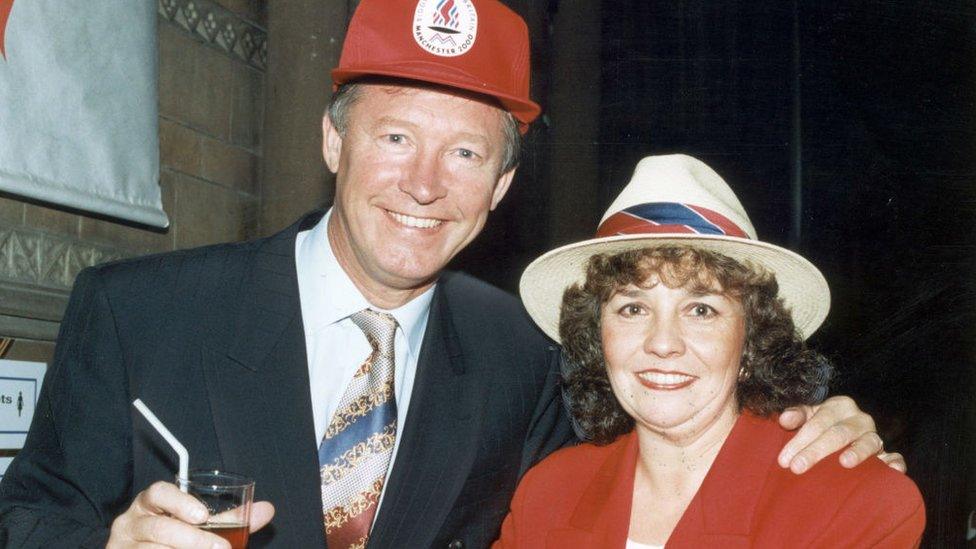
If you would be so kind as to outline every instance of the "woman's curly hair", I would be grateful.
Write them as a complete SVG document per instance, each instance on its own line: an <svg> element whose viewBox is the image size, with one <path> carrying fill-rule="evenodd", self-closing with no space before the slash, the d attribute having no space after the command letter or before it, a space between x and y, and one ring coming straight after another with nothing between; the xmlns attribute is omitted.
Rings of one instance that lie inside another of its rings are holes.
<svg viewBox="0 0 976 549"><path fill-rule="evenodd" d="M738 406L761 416L780 412L791 405L819 403L826 395L833 368L825 357L807 348L778 294L778 285L773 275L712 251L684 246L659 246L610 254L598 254L589 259L585 283L572 285L564 292L559 328L567 363L563 373L564 395L580 436L595 444L607 444L633 428L634 421L622 408L612 391L607 372L601 340L601 309L614 293L629 284L641 286L654 274L669 288L689 287L696 291L710 291L717 283L723 294L742 302L746 320L745 342L741 364L742 368L735 395Z"/></svg>

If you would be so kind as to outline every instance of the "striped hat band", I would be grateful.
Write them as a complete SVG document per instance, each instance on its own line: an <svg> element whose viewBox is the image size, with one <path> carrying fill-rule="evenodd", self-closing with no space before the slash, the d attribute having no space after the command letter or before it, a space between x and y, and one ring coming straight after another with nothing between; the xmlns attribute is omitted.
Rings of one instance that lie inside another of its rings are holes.
<svg viewBox="0 0 976 549"><path fill-rule="evenodd" d="M669 202L655 202L631 206L610 216L601 223L596 234L596 238L620 235L651 234L692 234L732 236L749 239L749 235L737 225L726 217L712 210L699 206Z"/></svg>

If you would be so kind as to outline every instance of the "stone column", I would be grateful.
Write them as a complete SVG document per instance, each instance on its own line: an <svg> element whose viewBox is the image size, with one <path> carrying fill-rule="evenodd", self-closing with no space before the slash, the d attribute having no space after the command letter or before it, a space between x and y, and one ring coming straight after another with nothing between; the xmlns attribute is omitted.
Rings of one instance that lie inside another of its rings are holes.
<svg viewBox="0 0 976 549"><path fill-rule="evenodd" d="M560 2L552 21L552 65L548 115L551 126L551 163L549 182L549 203L547 229L550 245L556 245L591 236L599 217L606 205L599 204L599 121L601 66L601 23L600 2L565 2Z"/></svg>
<svg viewBox="0 0 976 549"><path fill-rule="evenodd" d="M345 0L290 0L286 2L267 2L268 62L265 84L265 102L262 168L260 182L260 199L255 226L257 234L266 235L287 226L303 213L315 207L331 203L334 190L334 182L324 163L321 152L321 119L331 94L330 71L338 61L350 11L350 3Z"/></svg>

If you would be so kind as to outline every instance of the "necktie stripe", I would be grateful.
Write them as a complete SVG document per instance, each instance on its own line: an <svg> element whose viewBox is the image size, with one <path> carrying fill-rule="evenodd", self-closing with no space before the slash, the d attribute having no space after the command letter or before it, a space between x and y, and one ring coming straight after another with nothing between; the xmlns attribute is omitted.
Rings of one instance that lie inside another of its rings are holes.
<svg viewBox="0 0 976 549"><path fill-rule="evenodd" d="M385 473L385 469L378 467L373 467L374 471L369 472L356 470L352 471L350 476L343 479L333 485L333 488L344 492L335 492L335 499L328 495L323 501L329 504L327 515L356 517L367 509L364 502L368 499L368 495L374 491L382 489ZM334 524L326 524L327 528L342 525L338 523Z"/></svg>
<svg viewBox="0 0 976 549"><path fill-rule="evenodd" d="M336 411L329 426L324 434L324 439L333 439L357 425L364 425L367 430L370 426L369 415L373 413L385 413L381 407L393 398L393 390L392 383L389 383L378 392L371 392L360 396L351 402L340 404L340 408ZM331 445L345 446L340 441ZM320 462L325 458L320 453Z"/></svg>
<svg viewBox="0 0 976 549"><path fill-rule="evenodd" d="M395 425L390 424L383 432L374 434L367 439L355 445L342 454L331 461L323 463L320 468L323 487L336 483L351 473L361 468L366 469L371 469L368 461L378 462L386 459L384 453L392 448L395 441ZM339 491L342 487L330 487L329 490ZM381 469L385 472L386 464L381 464Z"/></svg>
<svg viewBox="0 0 976 549"><path fill-rule="evenodd" d="M367 414L350 425L330 439L324 439L319 451L319 459L320 465L330 464L356 445L383 431L388 424L395 423L395 415L390 415L388 408L381 406L372 410Z"/></svg>
<svg viewBox="0 0 976 549"><path fill-rule="evenodd" d="M338 505L330 508L324 515L326 529L330 532L343 527L349 522L361 517L364 513L372 511L371 507L377 502L382 490L384 482L383 478L374 478L365 490L358 491L350 495L343 505Z"/></svg>
<svg viewBox="0 0 976 549"><path fill-rule="evenodd" d="M364 396L368 396L374 393L384 393L392 390L393 379L384 379L381 374L377 376L369 376L357 371L348 385L338 405L337 412L338 413L353 403L361 400ZM364 364L364 368L373 358L372 354L368 360ZM367 366L365 373L367 375L370 370ZM362 366L359 370L363 370Z"/></svg>

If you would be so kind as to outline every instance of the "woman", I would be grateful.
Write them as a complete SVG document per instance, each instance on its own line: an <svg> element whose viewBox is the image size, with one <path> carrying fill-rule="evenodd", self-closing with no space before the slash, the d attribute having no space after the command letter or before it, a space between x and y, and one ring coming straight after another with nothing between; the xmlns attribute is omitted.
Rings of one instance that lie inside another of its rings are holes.
<svg viewBox="0 0 976 549"><path fill-rule="evenodd" d="M557 452L527 473L516 492L497 547L624 548L669 547L909 547L917 545L924 527L924 505L913 482L876 460L851 470L827 458L799 477L777 465L775 456L791 436L770 417L793 405L819 402L824 396L832 368L823 357L806 348L803 341L823 322L829 308L829 289L817 268L793 252L759 241L743 207L723 180L704 163L684 155L644 158L631 181L605 215L596 238L557 249L536 260L524 273L520 291L530 314L548 335L562 342L570 364L564 380L567 402L579 429L591 443Z"/></svg>

